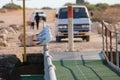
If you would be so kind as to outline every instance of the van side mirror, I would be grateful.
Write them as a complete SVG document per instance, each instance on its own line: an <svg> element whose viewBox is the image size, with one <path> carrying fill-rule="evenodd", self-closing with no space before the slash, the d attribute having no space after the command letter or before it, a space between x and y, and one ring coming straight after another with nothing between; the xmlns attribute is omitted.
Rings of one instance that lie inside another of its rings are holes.
<svg viewBox="0 0 120 80"><path fill-rule="evenodd" d="M56 18L58 18L58 14L56 14Z"/></svg>

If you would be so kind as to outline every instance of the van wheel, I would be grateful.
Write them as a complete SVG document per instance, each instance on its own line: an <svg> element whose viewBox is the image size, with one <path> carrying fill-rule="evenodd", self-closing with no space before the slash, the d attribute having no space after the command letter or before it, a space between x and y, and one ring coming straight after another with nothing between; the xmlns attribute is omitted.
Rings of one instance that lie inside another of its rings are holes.
<svg viewBox="0 0 120 80"><path fill-rule="evenodd" d="M56 41L59 42L61 42L61 38L60 37L56 37Z"/></svg>
<svg viewBox="0 0 120 80"><path fill-rule="evenodd" d="M90 40L90 36L86 36L86 41L89 42Z"/></svg>

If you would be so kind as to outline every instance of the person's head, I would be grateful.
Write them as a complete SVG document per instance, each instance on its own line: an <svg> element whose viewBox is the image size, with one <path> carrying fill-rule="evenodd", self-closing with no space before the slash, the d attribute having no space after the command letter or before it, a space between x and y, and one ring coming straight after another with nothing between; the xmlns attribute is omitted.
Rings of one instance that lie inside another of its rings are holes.
<svg viewBox="0 0 120 80"><path fill-rule="evenodd" d="M38 12L36 12L36 15L38 15Z"/></svg>

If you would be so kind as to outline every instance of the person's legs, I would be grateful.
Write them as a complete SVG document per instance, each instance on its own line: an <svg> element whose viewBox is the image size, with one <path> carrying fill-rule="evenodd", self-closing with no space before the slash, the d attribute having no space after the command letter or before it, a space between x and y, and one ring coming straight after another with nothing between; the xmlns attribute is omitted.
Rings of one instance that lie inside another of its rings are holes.
<svg viewBox="0 0 120 80"><path fill-rule="evenodd" d="M34 22L31 23L31 28L34 29Z"/></svg>
<svg viewBox="0 0 120 80"><path fill-rule="evenodd" d="M39 28L39 22L37 20L36 25L38 31Z"/></svg>
<svg viewBox="0 0 120 80"><path fill-rule="evenodd" d="M32 21L30 24L30 30L32 27Z"/></svg>
<svg viewBox="0 0 120 80"><path fill-rule="evenodd" d="M34 28L34 21L33 23L33 30Z"/></svg>

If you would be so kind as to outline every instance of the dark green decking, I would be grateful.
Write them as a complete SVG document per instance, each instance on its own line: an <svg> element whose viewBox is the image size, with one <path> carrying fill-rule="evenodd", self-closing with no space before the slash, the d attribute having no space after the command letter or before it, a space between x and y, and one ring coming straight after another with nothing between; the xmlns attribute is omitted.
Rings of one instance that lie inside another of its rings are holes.
<svg viewBox="0 0 120 80"><path fill-rule="evenodd" d="M120 80L120 76L119 76L109 68L105 65L103 63L101 60L84 60L86 61L80 60L62 60L58 61L53 61L53 63L56 67L56 72L57 80Z"/></svg>

